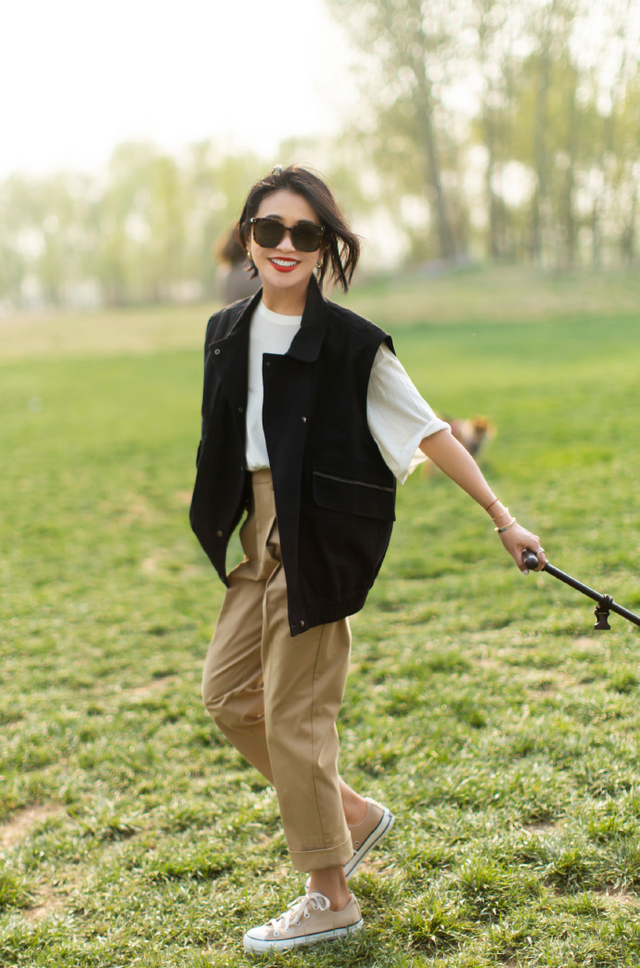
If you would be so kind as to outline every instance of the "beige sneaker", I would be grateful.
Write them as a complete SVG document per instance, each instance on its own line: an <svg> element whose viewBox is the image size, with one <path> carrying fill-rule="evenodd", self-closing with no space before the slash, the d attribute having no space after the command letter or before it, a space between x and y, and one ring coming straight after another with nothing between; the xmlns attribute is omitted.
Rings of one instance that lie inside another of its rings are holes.
<svg viewBox="0 0 640 968"><path fill-rule="evenodd" d="M366 816L359 824L349 827L351 834L354 852L350 860L344 866L345 876L348 880L354 873L358 866L372 848L383 838L393 825L395 817L385 806L369 798L365 798L368 804Z"/></svg>
<svg viewBox="0 0 640 968"><path fill-rule="evenodd" d="M370 798L365 798L368 806L365 818L357 825L349 826L354 851L351 858L344 865L345 878L348 880L371 849L383 838L393 825L395 818L389 809ZM310 881L309 876L305 883L305 890L309 891Z"/></svg>
<svg viewBox="0 0 640 968"><path fill-rule="evenodd" d="M364 926L357 900L351 894L349 904L340 912L331 911L329 899L320 893L313 892L292 902L285 913L261 926L252 929L244 935L244 950L248 952L262 953L274 950L287 950L299 945L307 945L342 938L359 931Z"/></svg>

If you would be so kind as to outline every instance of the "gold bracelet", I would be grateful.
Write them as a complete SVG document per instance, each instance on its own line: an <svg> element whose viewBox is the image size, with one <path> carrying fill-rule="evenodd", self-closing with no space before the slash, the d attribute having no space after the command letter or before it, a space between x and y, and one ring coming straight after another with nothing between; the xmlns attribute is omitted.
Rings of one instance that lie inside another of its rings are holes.
<svg viewBox="0 0 640 968"><path fill-rule="evenodd" d="M494 522L496 521L501 517L505 515L510 515L509 508L507 507L497 515L496 516L490 515L491 517Z"/></svg>
<svg viewBox="0 0 640 968"><path fill-rule="evenodd" d="M516 523L516 517L514 516L510 522L506 526L499 528L498 527L494 528L494 531L500 534L506 531Z"/></svg>

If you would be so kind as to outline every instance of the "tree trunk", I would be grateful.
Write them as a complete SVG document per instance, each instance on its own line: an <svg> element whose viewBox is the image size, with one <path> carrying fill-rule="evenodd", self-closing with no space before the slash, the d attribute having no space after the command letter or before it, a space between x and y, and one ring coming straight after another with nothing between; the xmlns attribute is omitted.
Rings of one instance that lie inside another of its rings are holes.
<svg viewBox="0 0 640 968"><path fill-rule="evenodd" d="M445 259L456 259L457 249L451 219L441 179L441 165L436 133L431 85L426 73L428 54L426 39L420 29L416 37L423 56L417 61L413 57L411 65L416 84L416 107L419 130L425 158L425 174L430 196L435 208L440 254Z"/></svg>
<svg viewBox="0 0 640 968"><path fill-rule="evenodd" d="M421 133L426 159L426 176L432 200L435 208L440 252L442 257L446 259L455 259L457 252L454 235L446 199L441 180L441 167L430 103L420 118Z"/></svg>
<svg viewBox="0 0 640 968"><path fill-rule="evenodd" d="M564 186L563 214L565 241L565 266L570 269L575 266L576 244L576 221L574 207L575 175L576 161L578 153L578 125L579 119L576 101L575 85L573 85L570 92L570 98L567 107L569 114L566 146L568 161Z"/></svg>
<svg viewBox="0 0 640 968"><path fill-rule="evenodd" d="M565 268L572 269L575 264L576 238L576 228L573 201L575 182L574 164L572 159L567 169L564 190L564 196L563 215L565 234Z"/></svg>
<svg viewBox="0 0 640 968"><path fill-rule="evenodd" d="M624 225L621 240L621 252L623 265L628 268L632 268L635 263L635 245L637 202L637 187L634 187L629 213Z"/></svg>
<svg viewBox="0 0 640 968"><path fill-rule="evenodd" d="M485 188L489 227L488 249L491 260L495 262L499 261L501 254L501 248L499 238L500 224L498 200L494 190L494 179L496 167L495 158L495 135L493 122L486 112L484 117L485 145L488 153L485 180Z"/></svg>
<svg viewBox="0 0 640 968"><path fill-rule="evenodd" d="M595 271L601 268L601 246L600 223L600 195L598 192L594 198L592 212L592 264Z"/></svg>
<svg viewBox="0 0 640 968"><path fill-rule="evenodd" d="M535 263L540 263L542 258L542 208L546 199L548 182L547 171L548 166L545 133L547 122L547 115L550 66L550 60L547 47L545 47L541 55L539 84L537 92L534 125L534 161L537 180L537 184L532 200L530 232L530 250L531 260Z"/></svg>

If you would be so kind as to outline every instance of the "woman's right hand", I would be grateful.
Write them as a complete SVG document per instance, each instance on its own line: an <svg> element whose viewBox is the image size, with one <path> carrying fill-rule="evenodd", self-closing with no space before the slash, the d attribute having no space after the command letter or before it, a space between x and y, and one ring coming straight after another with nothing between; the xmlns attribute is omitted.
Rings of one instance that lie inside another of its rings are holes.
<svg viewBox="0 0 640 968"><path fill-rule="evenodd" d="M520 571L524 574L528 574L529 570L524 563L523 555L526 550L533 552L538 557L538 565L535 570L540 572L546 563L545 553L538 536L529 531L516 522L507 530L499 534L501 540L504 547L513 558Z"/></svg>

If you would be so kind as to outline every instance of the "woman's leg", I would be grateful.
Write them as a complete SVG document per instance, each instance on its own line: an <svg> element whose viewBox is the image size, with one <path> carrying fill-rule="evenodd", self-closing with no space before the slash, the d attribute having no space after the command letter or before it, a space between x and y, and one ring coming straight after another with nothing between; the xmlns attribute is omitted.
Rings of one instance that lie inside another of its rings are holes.
<svg viewBox="0 0 640 968"><path fill-rule="evenodd" d="M294 637L290 634L285 573L282 566L273 572L266 585L263 608L262 660L264 673L266 739L282 819L293 866L302 871L342 866L352 857L353 849L342 801L338 764L339 745L336 724L348 671L350 650L350 633L347 619L314 628ZM278 526L275 521L268 543L271 558L280 559Z"/></svg>
<svg viewBox="0 0 640 968"><path fill-rule="evenodd" d="M367 813L368 805L366 799L355 791L344 781L342 777L339 777L340 792L346 821L349 826L355 826L363 821Z"/></svg>
<svg viewBox="0 0 640 968"><path fill-rule="evenodd" d="M348 895L343 868L353 851L349 826L362 822L368 804L337 775L338 742L335 722L342 699L349 661L350 635L346 620L290 638L286 594L270 475L262 472L254 476L254 499L252 509L240 532L246 559L233 571L203 672L203 694L206 706L220 728L240 752L276 786L294 866L314 871L311 889L329 896L334 908ZM265 724L263 664L269 684L267 728ZM275 751L277 762L274 769L271 758Z"/></svg>
<svg viewBox="0 0 640 968"><path fill-rule="evenodd" d="M246 558L230 574L228 587L203 669L202 693L205 706L220 729L241 754L272 783L273 779L265 735L263 678L261 649L263 614L263 599L267 580L279 563L263 553L275 519L275 512L272 507L270 475L267 471L254 474L252 507L239 533Z"/></svg>
<svg viewBox="0 0 640 968"><path fill-rule="evenodd" d="M227 590L214 635L205 662L203 673L203 698L206 707L221 730L244 757L273 784L273 777L265 735L263 677L261 647L263 624L263 601L267 580L280 563L269 555L266 564L260 562L259 544L266 545L265 530L272 531L276 515L267 513L261 535L256 527L255 503L241 530L241 538L246 558L230 575L230 586ZM367 802L339 777L339 788L346 821L350 826L359 823L367 812ZM258 504L263 504L260 492L262 485L258 484Z"/></svg>

